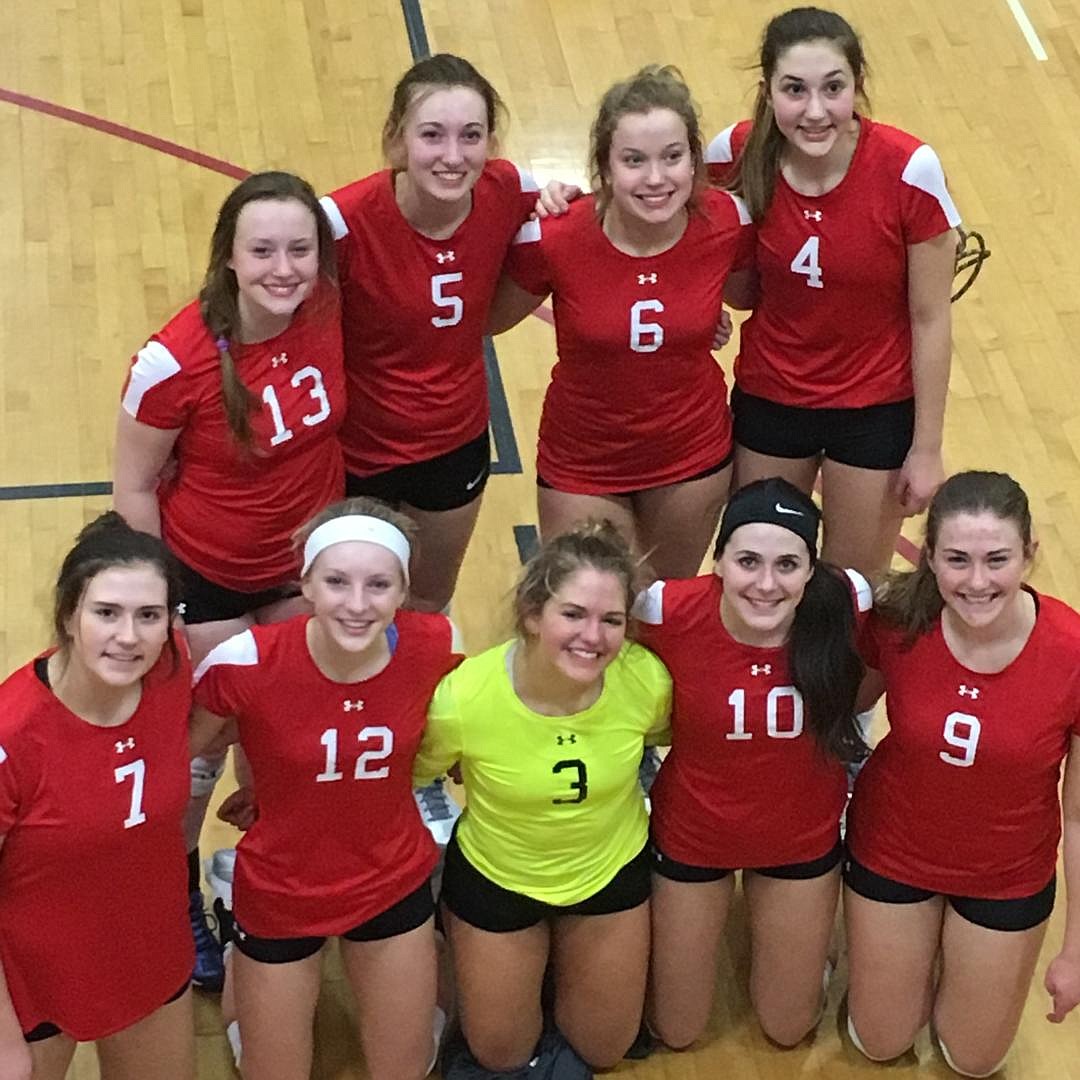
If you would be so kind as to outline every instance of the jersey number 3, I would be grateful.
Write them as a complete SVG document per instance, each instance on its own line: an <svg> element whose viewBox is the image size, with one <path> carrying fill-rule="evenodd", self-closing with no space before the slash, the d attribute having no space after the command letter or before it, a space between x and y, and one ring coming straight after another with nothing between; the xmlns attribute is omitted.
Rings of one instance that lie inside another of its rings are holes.
<svg viewBox="0 0 1080 1080"><path fill-rule="evenodd" d="M806 286L814 288L823 289L823 281L822 270L819 260L819 249L820 237L811 235L806 241L790 264L790 270L795 273L806 276Z"/></svg>
<svg viewBox="0 0 1080 1080"><path fill-rule="evenodd" d="M576 779L570 779L569 788L577 794L573 797L560 797L551 799L554 805L572 804L581 803L588 797L588 781L586 765L581 759L568 759L557 762L552 768L552 773L557 775L566 770L576 770Z"/></svg>

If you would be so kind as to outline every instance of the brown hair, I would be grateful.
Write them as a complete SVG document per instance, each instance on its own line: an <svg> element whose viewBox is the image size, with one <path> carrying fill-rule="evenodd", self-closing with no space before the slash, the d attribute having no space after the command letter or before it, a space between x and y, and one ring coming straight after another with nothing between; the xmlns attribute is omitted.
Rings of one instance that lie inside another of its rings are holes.
<svg viewBox="0 0 1080 1080"><path fill-rule="evenodd" d="M416 62L399 80L394 89L390 109L382 130L382 149L385 158L393 164L395 146L402 135L409 109L428 93L440 89L463 87L474 90L484 100L489 140L494 148L499 120L505 121L508 112L501 98L490 82L467 59L448 53L439 53Z"/></svg>
<svg viewBox="0 0 1080 1080"><path fill-rule="evenodd" d="M611 199L610 170L610 155L614 133L621 118L628 114L643 114L656 109L669 109L685 123L694 173L694 183L688 207L691 211L696 205L698 195L707 183L699 110L678 68L671 65L650 65L641 69L628 79L615 84L604 94L590 132L590 170L597 214L602 217Z"/></svg>
<svg viewBox="0 0 1080 1080"><path fill-rule="evenodd" d="M525 624L528 618L539 614L545 604L571 575L584 567L615 575L624 589L628 616L634 599L634 577L637 568L635 559L627 542L611 522L605 519L601 521L591 520L579 524L569 531L551 539L527 562L515 590L513 607L516 633L523 638L527 636Z"/></svg>
<svg viewBox="0 0 1080 1080"><path fill-rule="evenodd" d="M776 16L766 25L761 42L759 65L761 72L750 133L733 170L728 188L744 199L754 221L761 220L771 201L786 139L775 123L771 101L771 83L780 57L795 45L817 41L827 41L844 56L853 74L858 101L864 112L870 112L864 86L869 73L860 39L849 23L837 13L813 7L798 7Z"/></svg>
<svg viewBox="0 0 1080 1080"><path fill-rule="evenodd" d="M989 513L1004 521L1010 521L1015 524L1021 538L1025 558L1033 556L1031 513L1026 493L1014 479L1003 473L973 470L956 474L945 481L930 502L926 525L926 540L915 570L888 573L875 598L876 609L883 618L905 630L908 644L932 628L944 606L929 560L936 548L942 523L955 515Z"/></svg>
<svg viewBox="0 0 1080 1080"><path fill-rule="evenodd" d="M103 571L115 567L128 567L144 564L154 568L166 584L167 607L170 621L177 612L182 599L182 581L179 567L173 555L160 539L150 534L133 529L117 511L110 510L93 520L80 531L74 545L63 560L54 588L53 623L55 637L61 657L66 659L71 645L71 637L67 625L77 608L91 580ZM175 666L180 657L174 637L171 632L166 639Z"/></svg>
<svg viewBox="0 0 1080 1080"><path fill-rule="evenodd" d="M312 213L316 224L320 278L336 286L337 277L335 245L330 225L311 186L304 180L290 173L273 171L254 174L245 179L229 194L220 208L211 240L209 263L199 297L202 318L218 347L221 372L221 398L230 430L238 443L249 451L254 443L249 414L260 404L240 377L230 350L230 342L240 328L237 284L235 274L228 264L232 257L238 218L245 205L260 200L297 200Z"/></svg>
<svg viewBox="0 0 1080 1080"><path fill-rule="evenodd" d="M368 496L355 496L327 506L298 529L292 537L294 547L302 558L303 548L309 536L320 526L329 521L348 516L366 516L379 519L392 525L404 535L415 554L415 541L418 531L417 525L411 518L378 499Z"/></svg>

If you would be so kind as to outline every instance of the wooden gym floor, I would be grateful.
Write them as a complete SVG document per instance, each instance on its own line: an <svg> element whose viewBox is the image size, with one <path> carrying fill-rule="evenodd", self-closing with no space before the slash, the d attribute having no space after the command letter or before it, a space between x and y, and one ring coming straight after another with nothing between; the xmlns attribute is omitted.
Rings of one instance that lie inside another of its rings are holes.
<svg viewBox="0 0 1080 1080"><path fill-rule="evenodd" d="M46 644L50 585L59 558L82 523L107 506L113 424L127 357L198 288L215 210L235 179L248 170L287 167L325 191L380 167L378 137L393 82L411 61L410 44L468 55L503 93L512 116L503 151L542 179L583 177L588 123L606 85L648 62L676 62L697 94L709 134L748 114L757 77L751 67L761 26L789 4L772 0L425 0L126 0L6 0L0 12L0 275L6 283L0 306L0 665L6 673ZM1072 0L1027 0L1034 38L1029 42L1006 1L846 0L836 6L860 28L870 56L874 116L921 135L940 152L966 225L983 232L994 254L975 288L955 309L955 355L945 443L949 468L990 467L1012 472L1030 492L1041 545L1033 582L1076 605L1080 591L1072 550L1080 521L1080 407L1073 380L1073 344L1080 336L1080 214L1074 192L1080 167L1080 7ZM496 342L506 404L495 403L498 463L453 609L474 651L506 635L505 597L535 517L532 460L537 418L554 346L551 327L534 318ZM845 979L842 963L816 1040L790 1053L776 1050L756 1031L747 1002L745 916L740 907L731 922L711 1038L700 1050L621 1065L619 1073L647 1080L815 1077L838 1079L878 1075L839 1034L837 1008ZM1022 1027L1004 1075L1017 1080L1080 1078L1080 1020L1074 1015L1059 1029L1046 1024L1042 972L1062 940L1063 902L1054 918ZM317 1078L363 1077L351 1029L347 989L331 956L318 1026ZM200 1077L231 1075L216 1002L199 1000ZM950 1076L934 1051L923 1045L888 1075ZM98 1077L93 1055L82 1049L71 1072L79 1080ZM232 842L223 826L207 826L206 850ZM117 947L130 932L118 881Z"/></svg>

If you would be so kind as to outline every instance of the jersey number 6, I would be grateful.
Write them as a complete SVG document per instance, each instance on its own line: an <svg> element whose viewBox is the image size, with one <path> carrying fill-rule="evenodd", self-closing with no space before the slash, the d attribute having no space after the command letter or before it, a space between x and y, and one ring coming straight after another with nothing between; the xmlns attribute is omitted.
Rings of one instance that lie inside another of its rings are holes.
<svg viewBox="0 0 1080 1080"><path fill-rule="evenodd" d="M649 322L642 319L643 313L662 312L666 309L659 299L646 299L635 302L630 309L630 350L640 353L650 353L658 351L664 343L664 327L656 322Z"/></svg>
<svg viewBox="0 0 1080 1080"><path fill-rule="evenodd" d="M586 764L579 759L568 759L557 762L552 769L552 773L557 775L565 770L572 769L576 770L577 779L569 781L569 788L578 793L572 798L552 798L552 803L557 805L581 803L586 799L588 792L588 782Z"/></svg>

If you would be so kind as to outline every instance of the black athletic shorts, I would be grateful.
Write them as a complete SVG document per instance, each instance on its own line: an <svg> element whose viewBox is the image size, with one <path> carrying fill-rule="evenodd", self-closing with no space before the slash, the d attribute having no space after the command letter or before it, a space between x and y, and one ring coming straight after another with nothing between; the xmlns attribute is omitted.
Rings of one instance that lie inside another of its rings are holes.
<svg viewBox="0 0 1080 1080"><path fill-rule="evenodd" d="M1049 917L1054 907L1056 891L1056 874L1040 891L1027 897L1011 899L990 899L950 895L945 895L945 899L959 915L971 923L988 929L1002 931L1023 931L1037 926ZM891 904L911 904L925 901L939 894L903 883L875 873L849 856L844 863L844 883L859 895L868 899Z"/></svg>
<svg viewBox="0 0 1080 1080"><path fill-rule="evenodd" d="M703 479L716 474L728 467L734 459L734 449L732 449L717 463L706 468L698 473L679 481L673 483L687 483ZM657 489L653 488L643 488L625 491L607 493L608 497L623 498L630 498L642 492ZM555 485L550 483L538 473L537 478L537 486L542 488L555 489ZM666 487L671 485L659 485Z"/></svg>
<svg viewBox="0 0 1080 1080"><path fill-rule="evenodd" d="M523 930L538 924L546 918L561 915L604 915L632 909L646 901L650 895L649 850L648 844L629 862L622 867L611 881L596 893L580 902L565 906L553 905L504 888L489 879L471 864L460 849L455 832L446 849L441 899L453 914L473 926L490 932L501 933Z"/></svg>
<svg viewBox="0 0 1080 1080"><path fill-rule="evenodd" d="M183 589L183 618L186 625L229 620L242 617L270 604L301 595L301 587L298 581L255 592L245 592L233 590L209 580L179 560Z"/></svg>
<svg viewBox="0 0 1080 1080"><path fill-rule="evenodd" d="M404 504L422 511L435 512L457 509L471 503L483 493L490 474L490 432L486 429L481 436L454 450L428 460L404 465L367 477L346 473L346 496L351 497L364 495L377 498L397 508Z"/></svg>
<svg viewBox="0 0 1080 1080"><path fill-rule="evenodd" d="M55 1023L47 1022L42 1022L30 1031L24 1033L24 1038L27 1043L39 1042L63 1033ZM181 998L191 985L189 979L159 1007L169 1004Z"/></svg>
<svg viewBox="0 0 1080 1080"><path fill-rule="evenodd" d="M835 846L825 855L809 861L770 867L748 867L742 869L768 877L792 880L807 880L827 874L843 860L843 846L838 836ZM717 868L701 867L684 863L663 854L654 844L652 850L652 869L656 874L677 882L696 883L718 881L734 872L734 868Z"/></svg>
<svg viewBox="0 0 1080 1080"><path fill-rule="evenodd" d="M383 940L409 932L423 925L435 912L429 879L411 893L382 912L340 935L345 940L360 942ZM316 954L327 940L325 936L316 936L293 938L270 938L258 937L244 932L240 924L235 923L232 938L237 949L250 959L269 964L279 964L299 961Z"/></svg>
<svg viewBox="0 0 1080 1080"><path fill-rule="evenodd" d="M745 393L735 384L731 396L735 440L738 445L759 454L786 459L807 459L822 456L837 463L870 470L893 470L901 467L911 446L914 432L914 399L857 408L810 408L785 405Z"/></svg>

